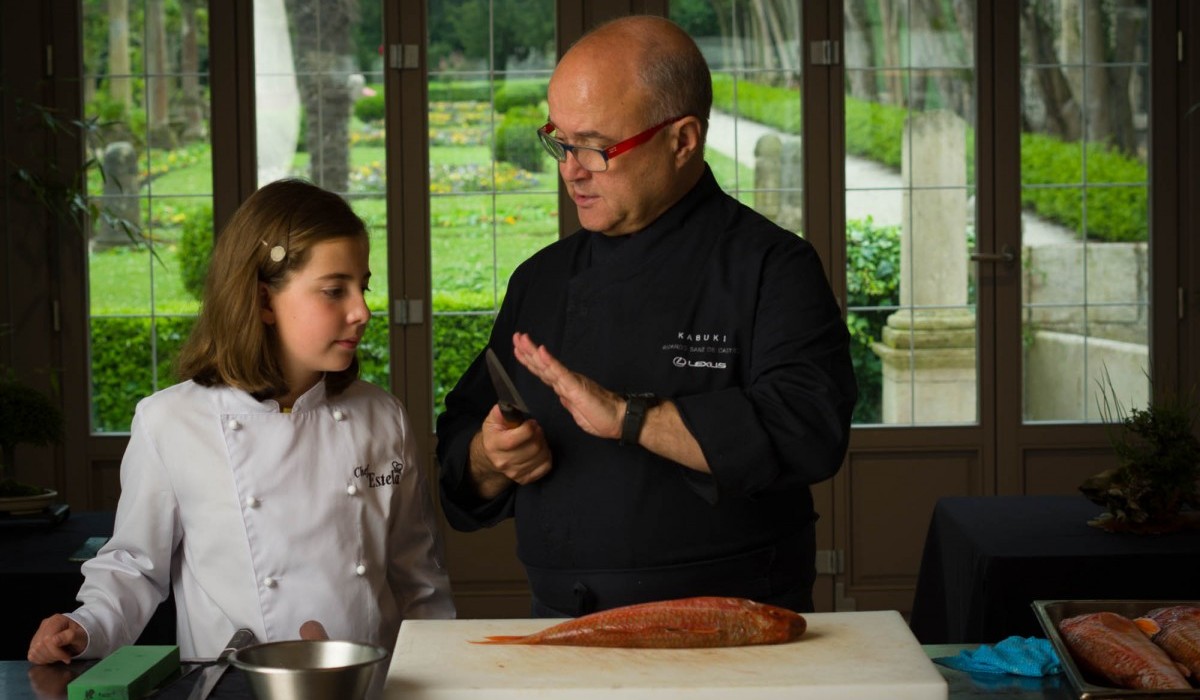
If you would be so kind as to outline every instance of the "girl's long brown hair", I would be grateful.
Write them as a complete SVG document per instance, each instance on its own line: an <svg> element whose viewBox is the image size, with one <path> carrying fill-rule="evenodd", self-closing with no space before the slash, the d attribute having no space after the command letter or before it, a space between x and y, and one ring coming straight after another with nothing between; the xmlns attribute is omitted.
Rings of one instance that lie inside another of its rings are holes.
<svg viewBox="0 0 1200 700"><path fill-rule="evenodd" d="M248 392L260 400L286 394L288 390L278 359L277 338L273 328L261 321L260 281L275 289L283 288L291 272L307 264L314 244L333 239L367 236L365 224L342 198L305 181L290 179L264 185L242 204L216 240L206 280L203 301L196 324L177 359L177 373L182 380L191 379L204 386L228 385ZM357 356L345 371L325 374L326 391L334 396L357 379L359 368ZM282 245L283 259L273 261L271 250Z"/></svg>

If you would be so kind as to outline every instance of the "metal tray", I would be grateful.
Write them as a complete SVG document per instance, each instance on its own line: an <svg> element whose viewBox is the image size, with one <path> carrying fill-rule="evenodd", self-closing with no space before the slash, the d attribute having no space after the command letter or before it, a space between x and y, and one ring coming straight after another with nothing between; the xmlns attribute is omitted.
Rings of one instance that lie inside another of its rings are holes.
<svg viewBox="0 0 1200 700"><path fill-rule="evenodd" d="M1156 608L1178 605L1188 605L1200 607L1200 601L1140 600L1037 600L1032 603L1038 621L1059 657L1064 672L1082 700L1094 698L1161 698L1200 697L1200 688L1173 690L1140 690L1119 688L1095 683L1096 679L1084 674L1075 663L1058 630L1059 623L1064 619L1078 615L1097 612L1113 612L1132 619L1140 616Z"/></svg>

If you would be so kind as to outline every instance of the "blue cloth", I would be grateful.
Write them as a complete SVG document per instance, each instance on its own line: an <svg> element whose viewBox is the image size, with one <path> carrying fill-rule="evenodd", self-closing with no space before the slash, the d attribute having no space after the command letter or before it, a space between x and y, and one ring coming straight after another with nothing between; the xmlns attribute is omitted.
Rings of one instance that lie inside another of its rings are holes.
<svg viewBox="0 0 1200 700"><path fill-rule="evenodd" d="M982 645L974 650L963 650L956 656L943 657L932 659L937 663L957 670L976 673L1007 674L1034 677L1053 675L1061 672L1060 661L1048 640L1043 638L1012 636L994 645Z"/></svg>

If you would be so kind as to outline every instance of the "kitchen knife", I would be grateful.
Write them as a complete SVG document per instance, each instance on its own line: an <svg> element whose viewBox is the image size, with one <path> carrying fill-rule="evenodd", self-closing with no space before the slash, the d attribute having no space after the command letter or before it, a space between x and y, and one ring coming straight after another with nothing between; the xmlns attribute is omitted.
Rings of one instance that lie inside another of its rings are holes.
<svg viewBox="0 0 1200 700"><path fill-rule="evenodd" d="M187 700L204 700L210 694L229 664L229 657L235 651L253 644L257 641L253 632L246 628L238 629L231 638L224 649L220 652L215 662L201 671Z"/></svg>
<svg viewBox="0 0 1200 700"><path fill-rule="evenodd" d="M497 395L499 407L503 416L508 423L513 426L521 424L529 415L529 410L506 371L490 346L485 353L488 371Z"/></svg>

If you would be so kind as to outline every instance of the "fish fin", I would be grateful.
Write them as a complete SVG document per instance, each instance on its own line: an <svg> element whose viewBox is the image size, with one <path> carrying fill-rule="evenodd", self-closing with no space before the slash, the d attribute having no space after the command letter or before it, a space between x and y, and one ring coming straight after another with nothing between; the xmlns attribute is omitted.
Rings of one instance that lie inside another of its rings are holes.
<svg viewBox="0 0 1200 700"><path fill-rule="evenodd" d="M476 644L517 644L528 643L529 635L496 635L487 637L483 640L467 640L471 643Z"/></svg>
<svg viewBox="0 0 1200 700"><path fill-rule="evenodd" d="M1158 633L1161 629L1160 625L1155 620L1144 617L1140 617L1133 620L1134 624L1148 637L1152 637Z"/></svg>

